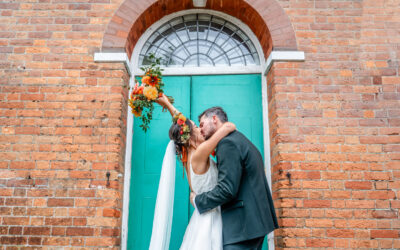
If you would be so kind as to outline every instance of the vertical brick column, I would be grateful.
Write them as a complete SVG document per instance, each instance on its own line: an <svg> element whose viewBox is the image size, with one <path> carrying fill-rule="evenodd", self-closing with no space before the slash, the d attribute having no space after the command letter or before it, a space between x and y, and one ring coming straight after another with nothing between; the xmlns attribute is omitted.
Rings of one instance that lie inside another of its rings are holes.
<svg viewBox="0 0 400 250"><path fill-rule="evenodd" d="M116 248L120 245L123 171L125 145L128 76L124 64L93 63L93 53L100 50L103 34L107 24L118 5L118 1L100 1L87 2L33 1L4 2L0 4L0 179L0 244L2 249L14 249L23 247L35 249L48 248Z"/></svg>
<svg viewBox="0 0 400 250"><path fill-rule="evenodd" d="M399 25L399 10L392 1L324 1L308 2L282 2L294 25L299 49L306 52L306 61L302 63L279 62L274 64L267 76L268 84L273 190L282 229L276 231L278 249L303 249L318 248L341 249L398 249L400 245L399 202L399 136L400 128L399 117L400 103L399 58L399 39L396 35Z"/></svg>
<svg viewBox="0 0 400 250"><path fill-rule="evenodd" d="M66 84L48 84L29 81L22 85L10 83L2 87L2 94L7 102L2 102L2 129L0 137L2 144L0 180L0 193L1 245L27 245L39 247L49 246L80 247L109 247L118 246L120 242L124 155L126 124L128 75L123 64L96 64L88 62L73 63L61 62L62 72L66 75L76 75L80 77L67 79L61 78Z"/></svg>

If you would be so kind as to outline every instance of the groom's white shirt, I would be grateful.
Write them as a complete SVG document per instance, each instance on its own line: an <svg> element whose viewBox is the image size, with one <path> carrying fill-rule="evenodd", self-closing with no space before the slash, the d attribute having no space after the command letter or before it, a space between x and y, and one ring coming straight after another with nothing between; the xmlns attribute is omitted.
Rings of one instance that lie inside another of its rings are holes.
<svg viewBox="0 0 400 250"><path fill-rule="evenodd" d="M192 202L192 204L195 209L196 211L197 209L197 207L195 201L196 195L194 195Z"/></svg>

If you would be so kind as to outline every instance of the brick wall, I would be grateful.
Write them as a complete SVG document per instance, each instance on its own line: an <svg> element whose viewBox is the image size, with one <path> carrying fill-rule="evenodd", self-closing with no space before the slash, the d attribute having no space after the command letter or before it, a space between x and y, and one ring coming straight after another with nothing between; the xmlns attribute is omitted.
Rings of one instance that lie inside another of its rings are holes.
<svg viewBox="0 0 400 250"><path fill-rule="evenodd" d="M272 170L274 196L282 228L276 231L276 245L278 249L311 248L386 248L391 249L400 248L399 232L400 144L400 82L399 69L400 47L400 18L399 0L329 1L280 1L282 6L291 22L295 32L298 49L306 52L306 62L276 62L268 74L268 83ZM123 64L93 63L93 54L109 43L113 28L119 34L118 41L128 37L129 25L116 15L123 1L98 0L88 1L20 1L0 2L0 244L3 248L15 246L48 247L101 247L120 248L123 166L125 143L128 75ZM274 44L285 43L287 28L281 13L273 20L266 18L279 11L274 0L249 1L268 24ZM125 26L125 30L118 31L118 21ZM209 0L209 4L219 6L220 2ZM123 42L120 49L130 42Z"/></svg>
<svg viewBox="0 0 400 250"><path fill-rule="evenodd" d="M278 249L304 248L371 249L400 249L399 191L400 185L400 78L399 73L400 39L400 1L299 1L281 2L289 16L295 29L299 50L306 51L306 61L302 63L284 62L275 63L268 75L271 145L274 196L283 228L276 232Z"/></svg>
<svg viewBox="0 0 400 250"><path fill-rule="evenodd" d="M108 1L93 1L89 4L72 1L16 1L0 3L0 61L1 74L0 81L0 239L0 249L17 249L10 246L50 247L85 247L120 246L122 182L126 126L128 76L123 64L93 63L93 53L99 50L105 28L116 4Z"/></svg>

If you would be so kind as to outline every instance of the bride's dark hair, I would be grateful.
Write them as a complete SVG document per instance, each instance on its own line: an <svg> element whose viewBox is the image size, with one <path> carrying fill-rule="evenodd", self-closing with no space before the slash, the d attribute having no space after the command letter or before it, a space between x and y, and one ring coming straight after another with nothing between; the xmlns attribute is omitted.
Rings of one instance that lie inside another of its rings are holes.
<svg viewBox="0 0 400 250"><path fill-rule="evenodd" d="M185 142L182 142L181 140L181 136L180 132L181 130L181 126L175 122L171 125L171 126L169 130L169 135L170 139L174 141L175 145L176 153L178 155L182 155L182 147L188 148L190 139ZM192 136L193 130L193 126L190 120L188 119L186 119L185 124L188 125L190 132L190 136Z"/></svg>

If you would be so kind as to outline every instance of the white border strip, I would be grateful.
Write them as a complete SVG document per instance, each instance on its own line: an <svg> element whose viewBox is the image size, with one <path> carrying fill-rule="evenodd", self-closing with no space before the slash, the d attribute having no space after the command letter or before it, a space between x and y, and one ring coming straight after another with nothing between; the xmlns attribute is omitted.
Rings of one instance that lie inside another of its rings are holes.
<svg viewBox="0 0 400 250"><path fill-rule="evenodd" d="M267 75L274 61L304 61L305 59L305 53L302 51L272 51L269 56L266 62L264 73L264 75Z"/></svg>
<svg viewBox="0 0 400 250"><path fill-rule="evenodd" d="M272 179L270 155L269 121L268 112L268 103L267 79L266 77L262 77L262 89L264 124L264 154L266 169L266 173L269 185L272 193ZM265 64L264 76L267 75L274 61L305 61L305 55L303 51L272 51L267 60ZM274 237L274 231L270 232L267 237L269 250L275 250Z"/></svg>
<svg viewBox="0 0 400 250"><path fill-rule="evenodd" d="M264 161L264 167L266 176L269 186L271 192L272 194L272 178L271 173L270 146L270 135L269 137L270 128L269 130L268 103L267 79L265 76L261 76L261 81L262 87L261 85L262 97L262 109L263 125L263 129ZM273 231L267 235L264 240L267 240L268 244L268 250L275 250L274 239L274 231Z"/></svg>
<svg viewBox="0 0 400 250"><path fill-rule="evenodd" d="M112 53L100 52L94 54L94 61L97 62L123 62L129 74L129 76L132 76L132 72L131 65L130 66L128 55L124 52L116 53Z"/></svg>
<svg viewBox="0 0 400 250"><path fill-rule="evenodd" d="M128 105L127 116L126 147L125 154L124 177L123 201L122 218L122 225L121 233L122 231L121 239L125 239L121 243L121 249L127 250L128 225L129 207L130 192L131 172L131 165L132 149L133 127L134 119L132 113L131 107ZM130 84L129 95L130 96L132 90L133 90L132 86L134 85L134 81L135 77L130 77L129 84Z"/></svg>
<svg viewBox="0 0 400 250"><path fill-rule="evenodd" d="M261 74L263 71L263 67L260 65L254 65L252 66L234 66L212 67L164 67L162 72L163 76L179 75L180 76L191 75L189 76L196 75L210 75L233 74ZM135 69L134 75L142 75L145 73L139 69Z"/></svg>
<svg viewBox="0 0 400 250"><path fill-rule="evenodd" d="M126 149L125 151L124 174L123 205L122 212L121 239L125 239L121 243L121 249L127 249L127 241L129 208L130 185L131 175L131 164L132 148L133 126L133 118L131 108L132 107L128 106L127 114ZM131 92L134 84L134 79L128 57L126 53L94 53L94 62L110 62L114 63L119 62L123 62L128 72L130 77L129 82L130 87L129 92Z"/></svg>

